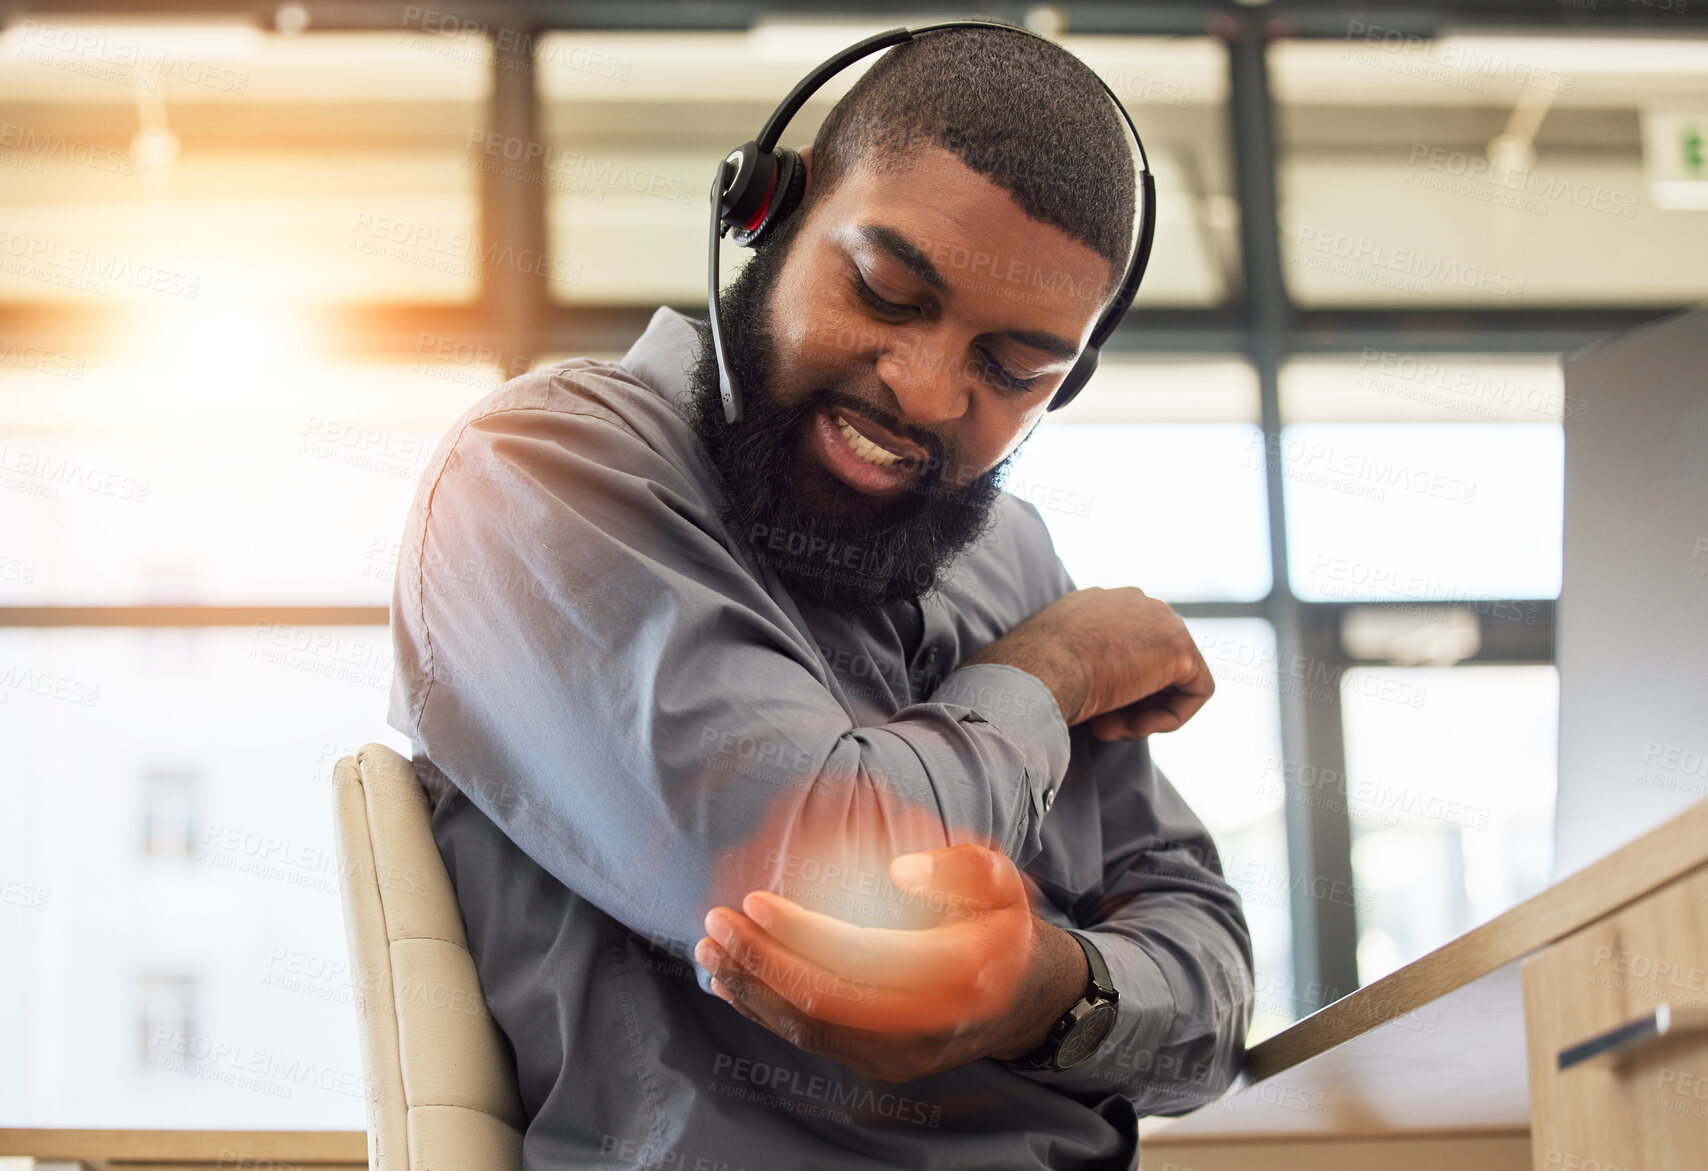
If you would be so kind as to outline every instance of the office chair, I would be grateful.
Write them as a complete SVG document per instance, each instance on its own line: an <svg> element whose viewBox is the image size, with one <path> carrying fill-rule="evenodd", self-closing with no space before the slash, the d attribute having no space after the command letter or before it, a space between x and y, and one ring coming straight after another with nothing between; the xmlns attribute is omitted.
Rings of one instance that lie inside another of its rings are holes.
<svg viewBox="0 0 1708 1171"><path fill-rule="evenodd" d="M521 1171L523 1118L510 1048L487 1010L452 887L429 827L429 803L410 762L385 746L370 743L336 763L334 774L337 857L366 1091L369 1163L373 1171Z"/></svg>

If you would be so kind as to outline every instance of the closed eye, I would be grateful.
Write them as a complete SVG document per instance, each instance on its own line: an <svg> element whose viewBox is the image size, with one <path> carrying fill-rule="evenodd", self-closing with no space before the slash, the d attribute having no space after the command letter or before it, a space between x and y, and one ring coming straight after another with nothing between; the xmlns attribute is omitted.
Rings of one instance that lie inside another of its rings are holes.
<svg viewBox="0 0 1708 1171"><path fill-rule="evenodd" d="M893 316L906 314L918 310L916 306L898 304L881 297L868 285L857 266L852 266L851 271L853 284L858 295L871 306L879 311Z"/></svg>
<svg viewBox="0 0 1708 1171"><path fill-rule="evenodd" d="M1011 373L983 346L978 350L984 361L984 371L987 377L1002 389L1014 393L1024 393L1031 390L1042 379L1041 375L1022 378ZM902 316L919 311L917 306L898 304L880 296L868 284L857 266L851 266L851 282L858 296L876 311L891 316Z"/></svg>
<svg viewBox="0 0 1708 1171"><path fill-rule="evenodd" d="M1012 374L993 357L988 349L980 347L980 353L986 360L986 372L1004 389L1017 393L1023 393L1032 389L1041 379L1041 374L1023 378Z"/></svg>

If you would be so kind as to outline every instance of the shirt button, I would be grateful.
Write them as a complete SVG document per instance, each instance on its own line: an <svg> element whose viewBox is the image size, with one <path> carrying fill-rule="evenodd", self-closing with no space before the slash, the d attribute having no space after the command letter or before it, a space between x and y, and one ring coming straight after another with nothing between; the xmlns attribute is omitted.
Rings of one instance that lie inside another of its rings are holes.
<svg viewBox="0 0 1708 1171"><path fill-rule="evenodd" d="M1045 789L1043 806L1046 812L1052 807L1056 792L1055 787L1051 787Z"/></svg>

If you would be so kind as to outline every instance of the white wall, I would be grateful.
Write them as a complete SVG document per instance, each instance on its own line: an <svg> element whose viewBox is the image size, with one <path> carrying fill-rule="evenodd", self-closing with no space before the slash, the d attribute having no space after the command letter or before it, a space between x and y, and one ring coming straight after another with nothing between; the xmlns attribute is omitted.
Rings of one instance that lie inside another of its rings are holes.
<svg viewBox="0 0 1708 1171"><path fill-rule="evenodd" d="M1566 414L1564 576L1557 627L1557 659L1561 675L1560 789L1557 806L1556 877L1573 872L1708 795L1708 375L1708 306L1571 355L1565 361L1565 393L1579 408Z"/></svg>

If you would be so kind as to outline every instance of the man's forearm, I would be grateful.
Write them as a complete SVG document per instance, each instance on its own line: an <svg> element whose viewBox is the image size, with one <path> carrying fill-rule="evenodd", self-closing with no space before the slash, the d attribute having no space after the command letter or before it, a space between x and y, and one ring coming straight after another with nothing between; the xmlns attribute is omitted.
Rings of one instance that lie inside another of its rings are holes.
<svg viewBox="0 0 1708 1171"><path fill-rule="evenodd" d="M1131 586L1114 589L1094 588L1070 591L973 655L967 662L1009 665L1038 678L1052 694L1068 727L1093 720L1092 733L1101 740L1140 739L1154 732L1172 731L1188 721L1214 693L1214 680L1187 627L1168 605Z"/></svg>
<svg viewBox="0 0 1708 1171"><path fill-rule="evenodd" d="M1009 1019L1012 1026L1013 1042L988 1054L995 1060L1011 1060L1024 1056L1044 1043L1056 1021L1083 995L1090 979L1090 971L1083 951L1064 930L1034 915L1033 926L1038 933L1036 958L1029 990L1019 998Z"/></svg>
<svg viewBox="0 0 1708 1171"><path fill-rule="evenodd" d="M1007 634L989 643L961 664L993 663L1013 666L1036 677L1051 691L1066 722L1071 726L1084 705L1088 689L1087 676L1080 659L1058 640L1028 629L1024 624Z"/></svg>

